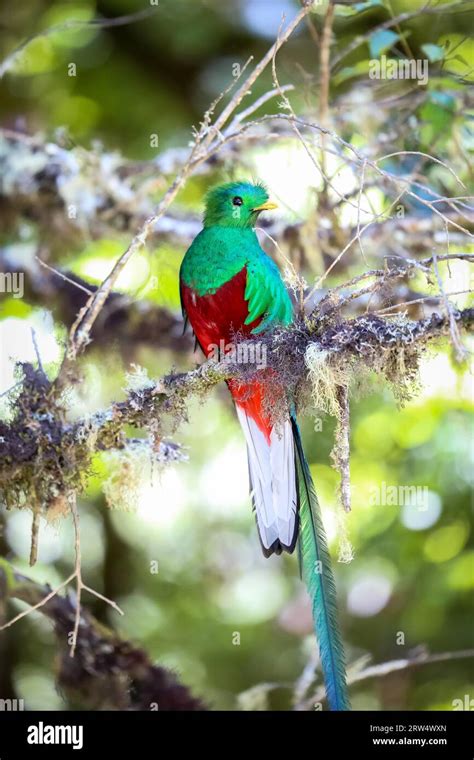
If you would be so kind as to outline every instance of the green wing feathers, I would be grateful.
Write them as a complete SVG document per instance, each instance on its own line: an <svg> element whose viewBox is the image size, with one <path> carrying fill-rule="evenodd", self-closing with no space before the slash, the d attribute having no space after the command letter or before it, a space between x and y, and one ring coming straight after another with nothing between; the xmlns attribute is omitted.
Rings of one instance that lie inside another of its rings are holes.
<svg viewBox="0 0 474 760"><path fill-rule="evenodd" d="M249 324L259 317L263 317L262 321L252 332L257 335L277 324L288 324L292 321L293 313L291 301L278 269L272 260L264 254L254 260L247 263L247 282L245 294L245 299L248 303L248 316L244 324Z"/></svg>

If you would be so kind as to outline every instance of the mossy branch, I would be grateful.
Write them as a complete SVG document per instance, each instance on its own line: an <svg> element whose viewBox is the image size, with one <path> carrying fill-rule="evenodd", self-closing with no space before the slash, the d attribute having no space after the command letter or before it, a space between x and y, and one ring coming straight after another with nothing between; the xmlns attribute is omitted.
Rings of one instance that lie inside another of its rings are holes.
<svg viewBox="0 0 474 760"><path fill-rule="evenodd" d="M201 700L193 696L187 687L181 684L174 673L152 662L144 650L122 638L99 622L86 610L78 605L77 598L52 592L49 586L42 585L16 572L5 560L0 560L0 610L8 600L19 600L38 610L52 622L58 647L55 662L55 674L57 687L68 699L71 705L81 709L102 710L198 711L207 709ZM69 656L70 641L79 611L80 617L74 659Z"/></svg>
<svg viewBox="0 0 474 760"><path fill-rule="evenodd" d="M15 415L10 422L0 422L0 493L9 507L31 507L39 500L43 511L55 506L71 492L83 489L93 453L106 450L124 450L131 447L148 447L151 456L159 462L179 461L184 456L179 446L163 440L162 423L166 417L175 430L186 417L187 402L192 395L202 397L219 382L235 376L247 378L259 370L251 361L241 365L235 358L218 362L208 361L188 373L172 373L157 381L145 380L141 386L132 388L125 399L74 423L68 422L64 402L42 370L29 364L22 364L23 381L15 401ZM451 317L433 314L428 320L410 320L400 315L394 318L371 315L340 321L326 317L297 322L289 328L281 328L259 339L268 367L274 370L271 381L291 392L302 404L311 390L308 375L313 384L313 401L317 406L326 405L325 411L333 413L338 404L335 394L337 387L346 385L350 376L357 377L357 363L360 371L372 368L396 386L411 382L417 369L420 352L427 341L449 334ZM457 325L465 330L473 330L474 308L453 313ZM127 426L147 430L148 439L130 439L125 432ZM237 341L240 356L251 357L254 341ZM311 377L311 369L318 357L317 371Z"/></svg>

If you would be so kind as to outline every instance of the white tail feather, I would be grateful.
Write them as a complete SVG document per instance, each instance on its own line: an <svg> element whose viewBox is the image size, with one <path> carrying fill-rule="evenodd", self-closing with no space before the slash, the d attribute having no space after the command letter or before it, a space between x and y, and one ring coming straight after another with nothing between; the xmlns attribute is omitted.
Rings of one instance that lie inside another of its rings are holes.
<svg viewBox="0 0 474 760"><path fill-rule="evenodd" d="M236 404L237 413L246 438L248 453L250 483L260 537L264 549L269 550L280 542L282 548L293 548L295 540L297 501L294 444L292 427L289 419L277 428L272 429L269 444L264 434L253 419L247 415L243 409Z"/></svg>

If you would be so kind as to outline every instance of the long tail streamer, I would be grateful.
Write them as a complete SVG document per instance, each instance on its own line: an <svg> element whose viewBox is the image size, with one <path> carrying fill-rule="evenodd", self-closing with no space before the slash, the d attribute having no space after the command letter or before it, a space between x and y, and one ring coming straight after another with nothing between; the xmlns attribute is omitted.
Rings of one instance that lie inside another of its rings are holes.
<svg viewBox="0 0 474 760"><path fill-rule="evenodd" d="M318 500L308 464L304 454L300 433L296 420L292 417L292 422L295 444L299 497L300 530L299 535L299 556L301 573L311 599L314 625L319 649L328 702L331 709L337 711L350 710L350 704L347 690L344 651L337 618L336 589Z"/></svg>

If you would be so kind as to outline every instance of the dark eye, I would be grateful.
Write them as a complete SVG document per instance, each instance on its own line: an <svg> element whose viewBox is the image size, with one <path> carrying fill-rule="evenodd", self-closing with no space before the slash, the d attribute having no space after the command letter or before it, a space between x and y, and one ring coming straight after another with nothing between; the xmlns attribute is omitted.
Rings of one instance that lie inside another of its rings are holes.
<svg viewBox="0 0 474 760"><path fill-rule="evenodd" d="M238 206L244 205L243 204L243 199L239 196L235 196L232 201L233 205Z"/></svg>

